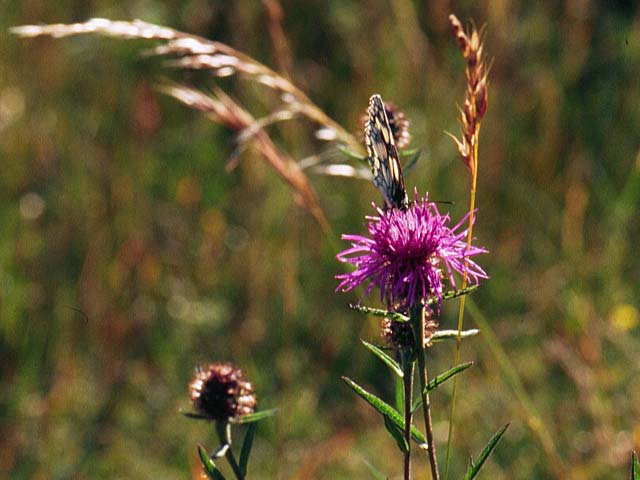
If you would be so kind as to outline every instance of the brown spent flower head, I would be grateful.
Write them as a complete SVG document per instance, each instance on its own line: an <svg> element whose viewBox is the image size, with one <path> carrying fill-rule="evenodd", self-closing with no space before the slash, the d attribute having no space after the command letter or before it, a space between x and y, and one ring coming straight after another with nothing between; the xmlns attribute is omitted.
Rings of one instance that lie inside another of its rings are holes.
<svg viewBox="0 0 640 480"><path fill-rule="evenodd" d="M486 113L488 104L487 69L484 62L483 51L482 35L473 24L467 32L453 13L449 18L453 34L466 63L465 71L467 83L464 106L461 110L461 139L452 136L458 148L461 158L469 170L473 174L476 167L474 163L474 152L477 146L481 120Z"/></svg>
<svg viewBox="0 0 640 480"><path fill-rule="evenodd" d="M190 395L194 409L199 414L211 420L227 420L254 413L257 402L251 383L246 380L241 370L232 364L228 363L213 363L204 368L198 367L196 371L196 376L189 385Z"/></svg>
<svg viewBox="0 0 640 480"><path fill-rule="evenodd" d="M411 141L410 126L410 122L402 109L392 102L385 102L384 103L385 112L387 116L397 149L401 150L407 147ZM369 116L368 110L366 110L360 118L361 128L360 127L361 137L367 122L368 122Z"/></svg>
<svg viewBox="0 0 640 480"><path fill-rule="evenodd" d="M414 346L415 342L411 324L408 322L403 322L387 318L383 318L381 322L381 334L384 340L391 346L396 349L410 348ZM431 346L431 339L438 329L439 323L433 317L433 311L427 307L424 329L425 346Z"/></svg>

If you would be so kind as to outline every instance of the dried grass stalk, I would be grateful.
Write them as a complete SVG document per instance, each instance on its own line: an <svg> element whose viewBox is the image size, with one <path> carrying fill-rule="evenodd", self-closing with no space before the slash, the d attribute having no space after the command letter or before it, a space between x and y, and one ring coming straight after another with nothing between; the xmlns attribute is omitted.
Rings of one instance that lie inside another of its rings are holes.
<svg viewBox="0 0 640 480"><path fill-rule="evenodd" d="M298 88L286 78L259 62L225 44L139 20L130 21L112 21L107 19L95 18L83 23L70 24L32 25L11 28L12 33L25 37L49 36L56 38L85 34L97 34L111 37L129 39L162 40L166 42L152 49L148 53L154 55L178 57L169 63L177 67L201 70L209 70L214 76L221 77L239 74L268 87L280 92L285 107L300 113L317 123L323 128L329 128L335 131L335 140L358 152L363 148L352 135L320 109Z"/></svg>
<svg viewBox="0 0 640 480"><path fill-rule="evenodd" d="M245 133L249 131L256 147L265 160L296 192L296 200L312 214L325 231L329 231L329 225L318 202L317 197L306 176L293 159L280 150L273 142L267 133L261 127L253 128L258 124L252 115L219 88L214 88L210 96L194 88L183 85L168 85L161 87L161 91L171 96L190 107L203 112L215 121L239 132ZM242 141L242 145L247 143Z"/></svg>
<svg viewBox="0 0 640 480"><path fill-rule="evenodd" d="M256 144L258 150L267 162L297 193L297 199L326 230L327 223L313 190L302 170L292 158L277 148L263 127L272 123L287 120L301 114L319 125L316 134L317 139L343 145L354 152L360 152L362 147L355 137L327 115L288 79L250 57L225 44L139 20L130 21L112 21L107 19L95 18L83 23L70 24L30 25L11 28L13 33L26 38L45 36L56 38L85 34L95 34L118 38L131 39L159 40L164 42L145 53L169 57L169 65L180 68L209 71L214 77L223 77L237 74L279 92L283 104L264 119L257 120L245 109L219 89L214 89L211 95L185 85L164 86L161 90L191 107L207 113L212 119L238 132L239 146L229 165L233 166L250 140Z"/></svg>

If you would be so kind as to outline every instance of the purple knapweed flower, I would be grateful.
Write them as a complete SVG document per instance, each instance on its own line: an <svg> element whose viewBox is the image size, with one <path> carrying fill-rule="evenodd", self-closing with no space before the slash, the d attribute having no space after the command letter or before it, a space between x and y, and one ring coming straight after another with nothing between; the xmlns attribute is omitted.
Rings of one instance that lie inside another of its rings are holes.
<svg viewBox="0 0 640 480"><path fill-rule="evenodd" d="M386 298L388 307L393 310L407 310L420 301L433 296L438 297L437 310L439 311L442 300L444 278L448 278L451 285L455 289L454 271L477 284L480 278L487 278L487 273L469 257L488 252L483 248L474 246L468 247L466 240L468 228L463 228L468 219L469 213L455 226L449 227L450 217L439 212L435 203L428 201L428 197L418 199L417 189L414 193L415 200L406 210L392 209L384 211L374 205L379 216L367 217L370 238L358 235L342 235L342 239L349 241L353 245L336 256L339 261L352 264L356 267L355 271L335 276L341 281L336 290L349 291L361 284L368 282L364 296L368 295L376 285L380 290L381 300Z"/></svg>

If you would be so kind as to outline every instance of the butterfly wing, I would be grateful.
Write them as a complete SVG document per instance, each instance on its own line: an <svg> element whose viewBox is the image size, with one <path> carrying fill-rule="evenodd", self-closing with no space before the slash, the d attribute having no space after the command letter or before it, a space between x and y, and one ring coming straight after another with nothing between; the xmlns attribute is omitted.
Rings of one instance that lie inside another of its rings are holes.
<svg viewBox="0 0 640 480"><path fill-rule="evenodd" d="M389 208L405 209L408 205L408 198L405 187L399 157L388 119L380 95L375 94L370 98L368 110L368 119L365 126L365 142L368 154L368 158L373 174L374 184L382 194L386 203Z"/></svg>

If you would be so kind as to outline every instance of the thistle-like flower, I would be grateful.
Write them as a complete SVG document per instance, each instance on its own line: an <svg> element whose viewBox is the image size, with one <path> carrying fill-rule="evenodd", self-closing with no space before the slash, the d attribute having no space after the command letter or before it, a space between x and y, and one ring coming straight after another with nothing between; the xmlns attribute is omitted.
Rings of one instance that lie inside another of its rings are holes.
<svg viewBox="0 0 640 480"><path fill-rule="evenodd" d="M230 363L213 363L204 368L197 368L195 377L189 386L190 394L194 409L200 416L208 419L225 421L253 413L257 403L252 384L246 380L241 370Z"/></svg>
<svg viewBox="0 0 640 480"><path fill-rule="evenodd" d="M341 281L336 290L349 291L363 283L367 284L364 296L368 295L376 286L380 289L381 300L385 299L390 310L405 311L422 301L432 297L437 297L436 312L440 310L445 279L455 288L454 271L476 283L487 276L483 269L470 258L487 251L483 248L474 246L468 247L466 241L467 229L462 229L468 219L468 215L453 227L449 227L450 217L439 212L435 203L429 202L427 197L418 199L417 189L414 193L415 200L406 210L390 209L385 211L375 206L378 216L368 217L369 237L358 235L342 235L342 239L351 242L352 246L337 255L339 261L356 266L355 271L335 276Z"/></svg>

